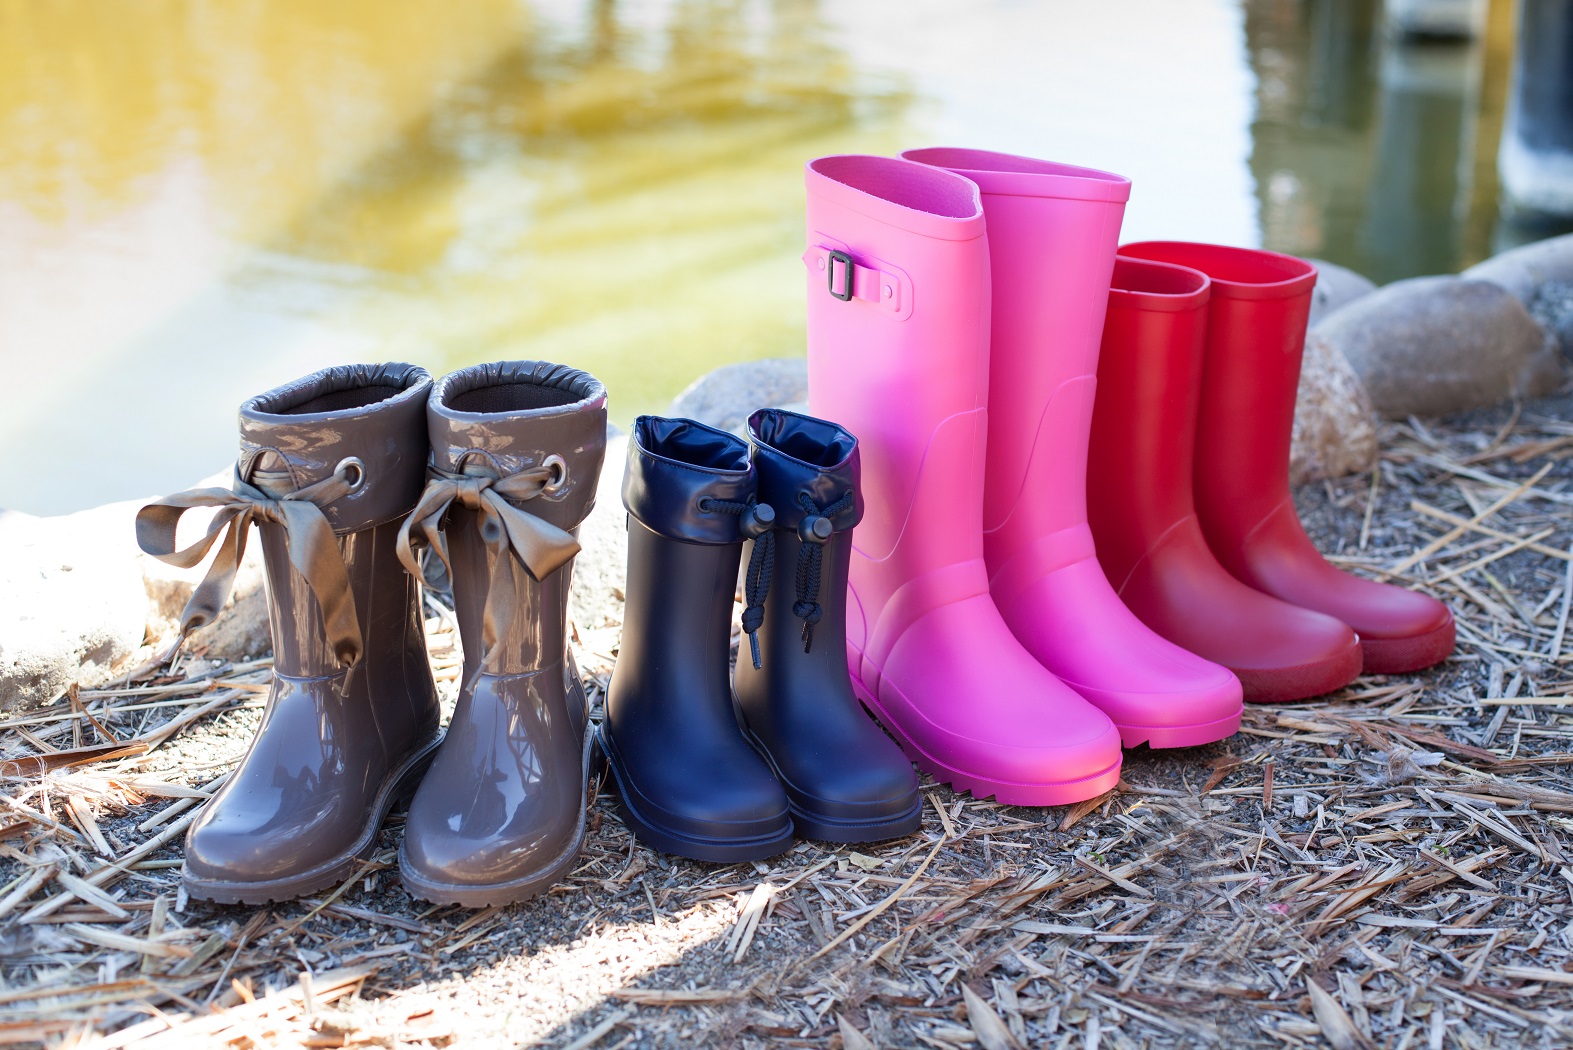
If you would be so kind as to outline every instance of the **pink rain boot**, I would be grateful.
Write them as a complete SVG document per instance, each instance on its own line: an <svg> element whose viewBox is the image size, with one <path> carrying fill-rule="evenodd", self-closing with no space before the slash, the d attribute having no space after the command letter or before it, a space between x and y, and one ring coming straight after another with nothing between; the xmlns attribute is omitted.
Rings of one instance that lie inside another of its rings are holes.
<svg viewBox="0 0 1573 1050"><path fill-rule="evenodd" d="M1131 183L1111 173L980 150L936 148L907 151L905 158L953 170L979 185L986 217L993 284L984 546L994 601L1017 638L1044 666L1111 717L1127 747L1179 748L1223 739L1238 730L1243 707L1241 683L1229 670L1180 648L1147 628L1115 594L1097 559L1087 516L1087 460L1100 342L1119 230Z"/></svg>
<svg viewBox="0 0 1573 1050"><path fill-rule="evenodd" d="M921 768L958 789L1011 804L1052 805L1088 799L1116 786L1120 764L1119 734L1107 717L1045 670L1011 634L989 594L982 533L990 288L988 242L977 187L955 174L905 160L867 156L832 156L808 164L808 341L810 410L853 431L861 441L865 516L853 536L847 626L848 655L855 692Z"/></svg>

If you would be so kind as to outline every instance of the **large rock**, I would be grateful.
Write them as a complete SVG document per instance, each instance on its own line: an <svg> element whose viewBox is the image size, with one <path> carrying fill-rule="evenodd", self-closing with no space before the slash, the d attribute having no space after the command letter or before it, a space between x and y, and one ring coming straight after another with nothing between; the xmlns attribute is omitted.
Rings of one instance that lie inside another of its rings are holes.
<svg viewBox="0 0 1573 1050"><path fill-rule="evenodd" d="M5 598L0 614L0 710L24 709L52 702L73 683L95 685L106 679L143 644L148 601L130 532L121 527L130 521L134 505L113 504L76 514L42 518L15 512L0 512L0 592Z"/></svg>
<svg viewBox="0 0 1573 1050"><path fill-rule="evenodd" d="M0 593L7 599L0 613L0 710L23 709L51 702L73 683L92 687L110 678L147 642L164 644L174 639L186 601L205 573L206 563L192 570L176 569L142 553L135 544L135 516L145 500L109 504L70 515L47 517L0 511L0 547L7 555L0 563ZM227 603L214 623L194 633L187 645L211 658L238 660L266 654L271 648L260 544L253 533ZM191 511L181 529L181 542L188 543L206 527L206 511ZM228 484L228 472L199 482L197 488Z"/></svg>
<svg viewBox="0 0 1573 1050"><path fill-rule="evenodd" d="M1307 259L1317 268L1318 276L1313 292L1309 321L1309 325L1314 325L1332 312L1376 290L1378 286L1371 280L1351 269L1318 259Z"/></svg>
<svg viewBox="0 0 1573 1050"><path fill-rule="evenodd" d="M1296 401L1290 467L1290 483L1297 486L1308 481L1334 478L1371 469L1380 450L1377 417L1363 383L1340 351L1315 331L1308 335Z"/></svg>
<svg viewBox="0 0 1573 1050"><path fill-rule="evenodd" d="M1517 298L1495 282L1437 275L1392 283L1334 312L1316 326L1313 333L1342 354L1362 380L1376 411L1386 416L1435 415L1492 405L1508 398L1541 396L1557 389L1563 382L1564 372L1555 339L1544 332Z"/></svg>
<svg viewBox="0 0 1573 1050"><path fill-rule="evenodd" d="M1573 233L1512 249L1465 270L1462 276L1471 279L1489 281L1511 292L1541 325L1556 336L1563 353L1573 356Z"/></svg>
<svg viewBox="0 0 1573 1050"><path fill-rule="evenodd" d="M676 397L668 411L668 415L691 418L718 428L740 434L744 432L748 416L756 409L807 401L807 364L804 358L774 358L725 365L703 375Z"/></svg>

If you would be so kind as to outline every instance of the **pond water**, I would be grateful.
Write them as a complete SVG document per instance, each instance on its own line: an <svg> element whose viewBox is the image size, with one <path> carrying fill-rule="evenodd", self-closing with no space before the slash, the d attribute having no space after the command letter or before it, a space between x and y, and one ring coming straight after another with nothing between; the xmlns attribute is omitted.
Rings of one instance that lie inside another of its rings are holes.
<svg viewBox="0 0 1573 1050"><path fill-rule="evenodd" d="M234 449L234 407L249 394L324 365L348 359L405 359L439 370L504 356L556 359L587 368L608 382L616 421L661 408L691 379L723 361L801 353L801 164L816 155L945 143L983 146L1115 170L1135 180L1124 237L1184 237L1272 247L1352 265L1379 280L1458 269L1525 235L1499 218L1494 163L1512 47L1511 0L1495 0L1487 39L1471 45L1408 45L1388 40L1366 0L894 0L848 4L801 0L334 0L239 0L223 3L0 0L0 507L47 514L182 487L222 467Z"/></svg>

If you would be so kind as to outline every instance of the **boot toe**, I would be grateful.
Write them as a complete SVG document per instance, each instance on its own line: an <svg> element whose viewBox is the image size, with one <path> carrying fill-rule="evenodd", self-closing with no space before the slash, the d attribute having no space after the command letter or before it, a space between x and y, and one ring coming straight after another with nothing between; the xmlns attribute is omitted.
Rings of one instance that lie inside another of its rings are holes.
<svg viewBox="0 0 1573 1050"><path fill-rule="evenodd" d="M874 706L920 767L960 789L1009 804L1057 805L1097 796L1116 784L1121 760L1120 736L1110 719L1046 670L1017 643L987 597L980 596L933 611L907 629L887 660Z"/></svg>
<svg viewBox="0 0 1573 1050"><path fill-rule="evenodd" d="M353 845L338 836L320 833L325 829L288 822L261 822L245 819L227 807L212 809L194 825L186 841L185 864L187 873L197 880L216 883L257 884L292 878L334 862Z"/></svg>
<svg viewBox="0 0 1573 1050"><path fill-rule="evenodd" d="M737 746L716 754L688 754L644 745L631 753L622 751L604 725L600 737L622 806L624 820L638 836L664 852L700 860L727 862L772 856L791 842L792 829L787 794L763 761L737 736Z"/></svg>

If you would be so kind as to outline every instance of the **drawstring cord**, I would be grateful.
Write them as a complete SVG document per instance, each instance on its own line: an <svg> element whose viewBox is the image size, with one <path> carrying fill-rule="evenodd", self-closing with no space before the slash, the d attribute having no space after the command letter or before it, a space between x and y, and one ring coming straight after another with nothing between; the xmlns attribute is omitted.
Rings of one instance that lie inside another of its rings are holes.
<svg viewBox="0 0 1573 1050"><path fill-rule="evenodd" d="M797 497L799 505L807 513L797 529L801 542L796 569L796 600L793 606L793 613L804 621L801 634L805 653L811 651L814 625L821 619L823 610L819 600L821 581L823 546L835 532L834 527L830 519L853 505L853 494L850 490L827 508L820 509L808 494L800 492Z"/></svg>
<svg viewBox="0 0 1573 1050"><path fill-rule="evenodd" d="M774 524L776 515L771 505L758 503L752 496L747 502L731 501L705 497L698 502L701 512L719 511L740 516L739 528L744 536L755 541L749 561L745 583L745 608L742 619L742 626L749 640L753 665L757 670L763 666L757 632L764 620L764 607L774 570L775 552Z"/></svg>

